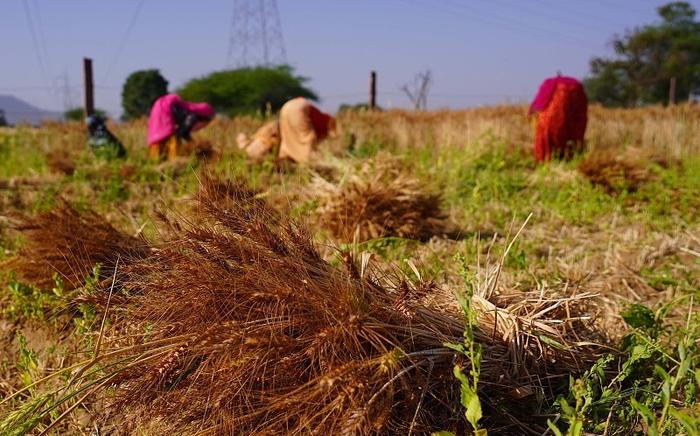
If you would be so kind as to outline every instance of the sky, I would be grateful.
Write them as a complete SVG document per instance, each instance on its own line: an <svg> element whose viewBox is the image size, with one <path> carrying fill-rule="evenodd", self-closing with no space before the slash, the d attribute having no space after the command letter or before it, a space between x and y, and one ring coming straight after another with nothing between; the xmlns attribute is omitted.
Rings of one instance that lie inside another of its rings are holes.
<svg viewBox="0 0 700 436"><path fill-rule="evenodd" d="M378 71L378 104L386 108L411 106L399 87L413 80L417 72L431 70L433 80L428 99L428 108L460 108L531 100L541 80L558 72L580 78L587 74L590 57L611 55L611 36L658 19L655 9L665 1L641 0L277 0L277 5L287 62L301 75L310 78L308 85L320 95L322 108L334 112L340 104L367 101L369 71ZM174 90L192 78L227 68L234 5L246 0L4 0L0 21L0 94L12 94L42 108L59 111L82 104L82 57L93 58L96 106L115 116L121 115L121 88L128 74L139 69L158 68ZM700 10L700 0L689 2Z"/></svg>

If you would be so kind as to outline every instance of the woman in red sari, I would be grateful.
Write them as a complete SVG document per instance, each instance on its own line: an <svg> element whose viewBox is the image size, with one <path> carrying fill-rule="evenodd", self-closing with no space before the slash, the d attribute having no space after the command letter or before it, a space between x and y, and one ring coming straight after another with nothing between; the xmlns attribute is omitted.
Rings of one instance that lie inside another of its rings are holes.
<svg viewBox="0 0 700 436"><path fill-rule="evenodd" d="M537 114L537 125L536 129L534 154L537 161L547 161L553 158L562 159L569 159L577 152L582 151L584 144L584 137L587 124L587 112L588 100L582 84L577 80L570 77L558 76L544 81L540 87L537 95L530 108L530 114Z"/></svg>

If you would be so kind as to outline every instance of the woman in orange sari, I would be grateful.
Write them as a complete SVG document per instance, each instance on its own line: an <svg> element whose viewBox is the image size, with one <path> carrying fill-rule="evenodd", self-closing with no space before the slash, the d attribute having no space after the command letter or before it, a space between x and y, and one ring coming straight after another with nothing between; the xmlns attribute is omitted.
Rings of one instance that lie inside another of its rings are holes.
<svg viewBox="0 0 700 436"><path fill-rule="evenodd" d="M280 110L279 121L281 141L279 155L279 159L290 159L299 163L305 163L309 161L318 143L335 131L336 127L336 121L334 117L321 111L305 98L299 97L285 103Z"/></svg>
<svg viewBox="0 0 700 436"><path fill-rule="evenodd" d="M558 76L544 81L541 86L535 99L530 106L530 114L537 114L537 124L535 138L534 156L538 162L547 161L553 158L560 159L570 159L575 153L583 150L584 144L584 137L587 124L587 112L588 100L582 84L577 80L570 77Z"/></svg>
<svg viewBox="0 0 700 436"><path fill-rule="evenodd" d="M279 123L276 119L268 122L261 127L254 133L253 137L249 139L245 133L240 133L237 138L238 147L246 152L248 158L254 161L260 161L269 153L276 153L279 148L280 140Z"/></svg>
<svg viewBox="0 0 700 436"><path fill-rule="evenodd" d="M250 140L245 134L239 134L237 140L239 148L245 151L251 160L261 160L267 153L276 152L281 160L287 159L300 163L308 163L316 151L318 143L336 131L336 121L334 117L321 111L305 98L299 97L288 101L281 108L278 121L271 121L261 127Z"/></svg>

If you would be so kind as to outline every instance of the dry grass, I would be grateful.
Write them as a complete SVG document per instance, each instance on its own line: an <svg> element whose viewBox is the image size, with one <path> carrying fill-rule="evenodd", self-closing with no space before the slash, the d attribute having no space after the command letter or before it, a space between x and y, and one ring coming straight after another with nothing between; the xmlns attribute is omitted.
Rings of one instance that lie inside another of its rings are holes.
<svg viewBox="0 0 700 436"><path fill-rule="evenodd" d="M143 427L123 427L123 433L136 433L144 428L159 428L155 433L225 432L323 432L344 428L354 404L369 405L354 416L366 417L357 433L384 433L446 429L464 430L450 368L453 363L468 364L459 356L442 348L441 340L461 341L462 320L450 293L459 283L452 255L472 245L435 238L429 243L450 245L438 253L440 262L426 255L427 268L439 269L440 285L436 287L390 273L363 254L348 255L345 267L332 266L321 260L312 243L296 242L300 230L309 242L309 232L255 201L257 193L236 184L219 183L203 195L199 215L184 224L174 220L166 242L149 243L149 257L120 265L119 278L131 288L108 311L115 330L107 329L100 364L106 363L117 397L111 413ZM480 322L476 340L484 347L480 395L487 415L481 423L494 433L544 433L543 417L532 415L537 404L549 404L566 386L569 374L577 374L595 354L586 344L598 340L597 334L621 334L626 327L618 314L623 297L642 302L659 302L678 292L679 285L668 285L666 290L653 289L645 269L673 265L672 276L683 277L696 266L697 226L658 230L653 236L642 223L631 227L628 209L618 218L604 216L591 225L577 225L545 215L524 233L527 265L524 270L497 273L494 267L480 269L476 277L473 304ZM510 150L531 145L532 132L521 107L453 112L350 114L341 117L360 144L375 142L402 155L427 146L436 165L439 157L463 156L466 163L504 141ZM618 111L592 107L588 141L596 151L632 145L653 148L665 157L681 156L699 151L698 110L692 107L639 109ZM134 184L129 202L101 206L112 220L120 220L114 211L127 209L137 230L157 195L172 196L176 189L170 183L161 191L142 183ZM195 135L223 147L224 166L234 161L235 133L241 128L252 128L263 120L219 120ZM136 157L145 156L144 123L138 122L114 127ZM253 181L262 189L307 183L306 173L293 171L290 176ZM55 131L33 131L42 154ZM69 131L50 145L60 146L79 134ZM590 332L592 322L605 322L608 331ZM436 423L444 414L455 418L443 427ZM563 171L577 179L576 172L556 167L547 171ZM353 151L359 156L374 153L372 148ZM679 246L671 254L661 250L668 244ZM349 366L341 378L332 371ZM99 397L111 399L111 392L100 390ZM410 412L419 410L415 424ZM104 298L82 300L104 303ZM601 293L595 299L585 292ZM676 241L680 233L691 235Z"/></svg>
<svg viewBox="0 0 700 436"><path fill-rule="evenodd" d="M657 150L630 148L624 152L608 150L602 150L591 153L579 164L578 169L590 182L601 187L611 194L618 194L623 191L636 192L642 185L655 179L656 175L652 169L652 165L656 164L665 168L675 163L675 160L659 154Z"/></svg>
<svg viewBox="0 0 700 436"><path fill-rule="evenodd" d="M492 145L482 138L493 136L518 147L528 148L532 146L534 133L528 117L526 105L506 105L454 111L444 110L420 112L400 110L389 110L381 112L347 111L339 114L338 122L342 130L353 134L358 145L367 142L381 143L388 148L409 150L430 146L438 153L442 148L458 147L474 154ZM700 152L700 111L697 105L682 104L669 108L660 106L626 109L609 109L594 105L590 106L586 142L594 148L616 149L622 146L631 146L655 149L671 157L679 158ZM40 129L16 128L30 133L32 146L46 154L53 149L80 150L86 143L86 131L83 122L47 123ZM237 117L233 119L218 117L203 130L194 133L195 141L207 141L217 146L223 155L239 152L235 137L242 132L252 133L265 123L265 119L253 117ZM147 119L143 118L129 123L108 123L108 128L122 140L130 155L147 155L146 134ZM323 149L344 150L343 142L347 139L340 135L337 140L324 140Z"/></svg>
<svg viewBox="0 0 700 436"><path fill-rule="evenodd" d="M183 155L188 156L193 155L199 160L209 162L218 160L221 154L220 151L215 148L211 141L205 140L194 140L192 141L188 141L184 143L183 151Z"/></svg>
<svg viewBox="0 0 700 436"><path fill-rule="evenodd" d="M640 186L647 182L653 177L647 166L637 161L626 160L612 152L605 152L598 154L591 154L579 164L578 169L589 181L595 185L601 186L607 192L611 194L616 194L623 191L634 192L638 190Z"/></svg>
<svg viewBox="0 0 700 436"><path fill-rule="evenodd" d="M413 177L394 160L386 155L381 155L363 165L359 170L351 170L335 183L327 181L319 176L314 179L311 189L318 198L320 204L317 210L317 223L330 231L334 238L341 241L363 241L383 237L398 237L425 240L445 232L445 215L441 208L441 195L433 193L425 192L425 185Z"/></svg>
<svg viewBox="0 0 700 436"><path fill-rule="evenodd" d="M101 216L89 211L79 212L63 200L53 211L42 213L34 217L18 215L15 229L21 232L24 240L22 247L17 255L8 261L8 267L16 271L19 278L48 290L54 284L52 278L57 273L70 290L83 286L85 277L92 271L93 266L99 263L103 266L102 271L105 276L110 276L118 257L127 259L145 256L145 248L141 239L127 235L113 227Z"/></svg>
<svg viewBox="0 0 700 436"><path fill-rule="evenodd" d="M55 172L69 176L75 172L76 166L75 162L68 152L62 149L55 149L47 154L47 162L50 169Z"/></svg>
<svg viewBox="0 0 700 436"><path fill-rule="evenodd" d="M134 423L155 423L171 431L205 434L423 434L438 430L467 431L459 401L460 385L452 376L453 365L469 365L464 356L443 345L463 342L464 319L448 305L427 305L422 302L446 291L432 282L411 281L399 273L383 274L368 254L343 253L341 266L333 266L321 258L307 228L273 211L243 183L206 180L198 198L200 213L196 221L173 229L178 235L166 244L152 244L148 256L125 263L118 275L130 298L120 298L111 315L119 333L105 333L105 352L92 362L109 365L102 383L85 386L89 393L103 392L101 386L117 387L111 413ZM495 290L503 260L487 265L475 276L472 304L480 322L474 336L482 348L480 392L486 415L484 424L496 433L544 432L541 417L532 417L534 402L523 402L524 398L552 400L570 374L582 370L595 356L585 338L588 295L566 298L544 297L544 293L497 296ZM82 235L86 230L72 227L79 221L93 227L99 218L51 220L56 234L67 222L73 234ZM45 257L40 250L26 251L26 258ZM135 434L139 429L125 426L122 431Z"/></svg>
<svg viewBox="0 0 700 436"><path fill-rule="evenodd" d="M375 142L405 150L410 150L429 146L438 152L443 148L456 147L472 151L483 151L492 144L482 140L487 137L496 137L521 148L531 148L534 142L534 131L527 113L527 105L505 105L453 111L441 110L422 112L391 110L382 112L348 111L339 115L339 123L345 130L354 134L358 143ZM664 155L679 158L697 153L700 149L700 106L683 104L672 107L655 106L629 109L611 109L593 105L589 106L589 120L586 135L586 144L603 149L618 149L623 146L632 146L655 150Z"/></svg>

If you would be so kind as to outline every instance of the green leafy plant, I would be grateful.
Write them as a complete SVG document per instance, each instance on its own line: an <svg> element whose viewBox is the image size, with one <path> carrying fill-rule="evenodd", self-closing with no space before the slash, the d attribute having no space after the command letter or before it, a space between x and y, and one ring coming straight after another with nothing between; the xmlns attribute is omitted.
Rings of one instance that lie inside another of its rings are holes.
<svg viewBox="0 0 700 436"><path fill-rule="evenodd" d="M26 391L27 399L22 402L21 406L4 417L0 423L0 434L11 436L18 436L27 434L39 424L43 418L42 411L53 402L54 394L39 393L35 388L35 381L40 377L38 353L29 347L24 334L18 333L16 338L18 345L18 358L16 363L16 367Z"/></svg>
<svg viewBox="0 0 700 436"><path fill-rule="evenodd" d="M570 378L568 398L561 396L556 400L556 407L560 408L561 417L568 425L564 433L549 419L547 423L550 430L557 436L579 436L583 434L585 422L590 415L599 416L610 404L612 397L612 392L609 387L605 387L605 370L614 358L612 355L607 355L598 360L595 364L578 379Z"/></svg>
<svg viewBox="0 0 700 436"><path fill-rule="evenodd" d="M78 304L78 310L82 316L72 318L75 328L75 332L82 337L86 347L92 349L93 345L93 335L87 334L93 331L95 320L96 322L97 314L94 305L83 303ZM84 289L86 293L95 292L100 281L100 276L102 268L100 264L96 264L93 268L91 274L86 277Z"/></svg>
<svg viewBox="0 0 700 436"><path fill-rule="evenodd" d="M19 332L17 336L17 341L19 345L19 357L17 363L17 367L21 375L22 380L25 386L30 386L37 373L38 367L38 353L27 346L26 337Z"/></svg>
<svg viewBox="0 0 700 436"><path fill-rule="evenodd" d="M453 368L453 374L460 383L461 396L460 401L465 410L465 416L477 436L487 435L487 430L480 427L479 422L483 415L481 402L478 395L478 385L480 373L482 352L481 347L474 339L474 329L477 324L476 314L472 307L472 297L474 293L473 285L474 277L467 267L467 261L462 255L458 255L454 258L461 266L460 272L465 284L465 292L455 294L464 314L465 324L462 343L455 344L451 343L445 344L445 346L458 352L464 356L471 366L466 375L463 367L458 364Z"/></svg>
<svg viewBox="0 0 700 436"><path fill-rule="evenodd" d="M62 292L60 283L58 281L54 289L53 293L48 293L41 290L35 286L21 282L11 277L7 286L9 297L9 303L1 311L12 319L34 319L41 320L45 319L45 315L51 311L59 302L59 297L56 292Z"/></svg>
<svg viewBox="0 0 700 436"><path fill-rule="evenodd" d="M654 311L640 304L632 304L622 311L621 316L633 330L622 340L622 355L618 357L611 355L601 358L579 378L571 377L568 396L560 396L553 407L567 425L563 430L556 422L548 421L549 428L557 436L578 436L587 432L599 432L628 431L641 428L649 435L672 435L681 434L696 435L700 430L700 410L698 406L698 390L700 386L700 356L697 345L700 331L690 315L684 324L667 318L669 311L682 305L683 300L676 299ZM618 369L615 373L609 368L617 360ZM689 314L692 314L692 299L690 299Z"/></svg>

